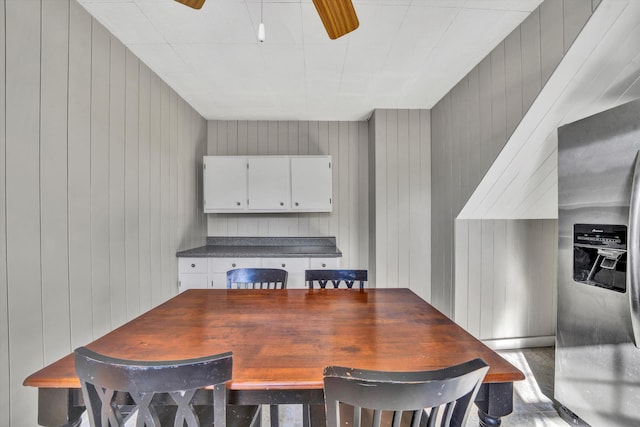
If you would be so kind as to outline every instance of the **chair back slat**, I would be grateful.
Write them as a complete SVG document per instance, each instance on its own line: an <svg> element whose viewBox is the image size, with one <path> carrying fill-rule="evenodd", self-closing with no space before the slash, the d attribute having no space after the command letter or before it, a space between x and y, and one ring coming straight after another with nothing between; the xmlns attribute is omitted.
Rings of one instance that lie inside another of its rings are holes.
<svg viewBox="0 0 640 427"><path fill-rule="evenodd" d="M81 347L75 350L75 368L81 384L82 392L89 417L91 427L119 427L124 425L130 415L137 415L137 427L183 426L196 427L202 425L192 403L196 390L214 385L213 400L213 423L218 427L226 427L226 382L231 380L232 370L232 356L230 352L201 358L175 361L136 361L114 358L97 353L85 347ZM160 397L157 401L166 400L167 395L174 401L173 410L166 410L167 406L162 404L162 412L153 403L155 397ZM130 396L133 404L121 405L118 398L123 392Z"/></svg>
<svg viewBox="0 0 640 427"><path fill-rule="evenodd" d="M266 268L241 268L227 271L227 289L286 289L288 274L287 270Z"/></svg>
<svg viewBox="0 0 640 427"><path fill-rule="evenodd" d="M347 288L352 289L357 281L359 285L359 289L363 289L368 279L368 270L332 269L322 269L320 270L305 270L305 281L310 289L314 289L314 282L322 289L326 289L328 284L334 288L339 288L342 284Z"/></svg>
<svg viewBox="0 0 640 427"><path fill-rule="evenodd" d="M327 427L343 427L348 424L357 427L415 427L422 426L461 427L465 425L471 405L489 368L487 364L479 358L462 364L435 371L407 372L395 372L373 371L331 366L326 368L324 374L324 385L327 419ZM351 411L343 410L344 406L358 408L353 413L353 420L341 419ZM371 421L364 422L365 414Z"/></svg>

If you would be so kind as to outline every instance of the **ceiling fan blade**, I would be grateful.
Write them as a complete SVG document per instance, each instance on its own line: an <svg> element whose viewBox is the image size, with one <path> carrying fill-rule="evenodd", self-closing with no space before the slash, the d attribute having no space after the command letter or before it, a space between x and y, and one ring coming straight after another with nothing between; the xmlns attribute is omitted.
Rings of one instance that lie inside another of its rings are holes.
<svg viewBox="0 0 640 427"><path fill-rule="evenodd" d="M336 39L358 28L359 22L357 17L351 0L312 0L328 34L331 39Z"/></svg>
<svg viewBox="0 0 640 427"><path fill-rule="evenodd" d="M205 1L206 0L174 0L180 3L190 7L194 9L201 9Z"/></svg>

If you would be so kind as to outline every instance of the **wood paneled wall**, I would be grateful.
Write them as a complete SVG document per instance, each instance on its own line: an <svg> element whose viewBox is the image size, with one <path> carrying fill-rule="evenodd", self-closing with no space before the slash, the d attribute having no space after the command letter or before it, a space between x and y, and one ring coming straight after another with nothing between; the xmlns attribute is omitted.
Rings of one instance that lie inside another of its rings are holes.
<svg viewBox="0 0 640 427"><path fill-rule="evenodd" d="M454 289L454 271L460 270L454 264L454 220L515 129L552 73L591 15L598 2L579 0L545 0L538 8L444 97L432 110L432 179L433 191L432 230L432 302L446 314L454 314L454 301L464 289ZM479 227L471 227L470 233L479 232ZM481 238L482 233L469 239ZM467 242L455 241L461 245Z"/></svg>
<svg viewBox="0 0 640 427"><path fill-rule="evenodd" d="M0 13L0 189L0 426L37 426L37 390L21 386L27 375L178 293L176 251L205 243L206 220L202 212L200 166L206 150L206 121L73 0L1 0Z"/></svg>
<svg viewBox="0 0 640 427"><path fill-rule="evenodd" d="M537 337L550 337L555 335L556 297L557 220L456 220L455 227L455 318L456 322L478 338L484 340L498 340Z"/></svg>
<svg viewBox="0 0 640 427"><path fill-rule="evenodd" d="M372 279L378 287L408 287L429 302L431 298L431 256L431 131L429 110L375 110L370 122L370 202L371 222L370 226L372 239L370 248L371 264L376 267L371 271Z"/></svg>
<svg viewBox="0 0 640 427"><path fill-rule="evenodd" d="M369 268L368 248L369 244L368 227L368 130L366 122L288 121L208 121L208 155L331 155L333 171L333 211L328 213L270 214L208 214L208 236L335 236L338 248L343 252L342 264L344 268L360 268L365 269Z"/></svg>

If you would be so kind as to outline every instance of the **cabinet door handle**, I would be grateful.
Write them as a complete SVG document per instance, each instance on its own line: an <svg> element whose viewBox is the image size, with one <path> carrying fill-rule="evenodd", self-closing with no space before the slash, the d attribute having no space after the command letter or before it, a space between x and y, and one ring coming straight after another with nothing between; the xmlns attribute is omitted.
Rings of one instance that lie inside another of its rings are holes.
<svg viewBox="0 0 640 427"><path fill-rule="evenodd" d="M284 203L282 202L280 202L280 206L284 206Z"/></svg>
<svg viewBox="0 0 640 427"><path fill-rule="evenodd" d="M236 267L236 263L232 263L232 267L236 268L234 267Z"/></svg>
<svg viewBox="0 0 640 427"><path fill-rule="evenodd" d="M326 263L323 263L322 266L323 268L326 267Z"/></svg>
<svg viewBox="0 0 640 427"><path fill-rule="evenodd" d="M284 263L280 265L284 268L285 266L286 268L286 264Z"/></svg>
<svg viewBox="0 0 640 427"><path fill-rule="evenodd" d="M236 202L237 206L240 206L241 204L241 202Z"/></svg>
<svg viewBox="0 0 640 427"><path fill-rule="evenodd" d="M299 203L297 202L295 202L295 206L299 206Z"/></svg>
<svg viewBox="0 0 640 427"><path fill-rule="evenodd" d="M191 265L192 268L195 268L196 265L193 263Z"/></svg>

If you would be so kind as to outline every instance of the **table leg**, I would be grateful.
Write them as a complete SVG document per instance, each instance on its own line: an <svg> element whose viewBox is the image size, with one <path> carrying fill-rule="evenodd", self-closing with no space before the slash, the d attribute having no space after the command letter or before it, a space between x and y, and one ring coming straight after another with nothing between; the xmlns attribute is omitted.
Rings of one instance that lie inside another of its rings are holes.
<svg viewBox="0 0 640 427"><path fill-rule="evenodd" d="M63 388L39 388L38 393L38 425L49 427L75 427L80 425L80 418L85 409L83 406L76 406L77 395L73 394L80 390Z"/></svg>
<svg viewBox="0 0 640 427"><path fill-rule="evenodd" d="M509 382L503 383L486 383L482 385L475 400L478 409L479 423L480 427L485 427L500 426L502 417L510 414L513 410L513 383Z"/></svg>

